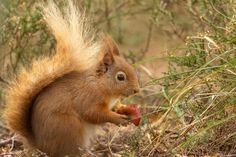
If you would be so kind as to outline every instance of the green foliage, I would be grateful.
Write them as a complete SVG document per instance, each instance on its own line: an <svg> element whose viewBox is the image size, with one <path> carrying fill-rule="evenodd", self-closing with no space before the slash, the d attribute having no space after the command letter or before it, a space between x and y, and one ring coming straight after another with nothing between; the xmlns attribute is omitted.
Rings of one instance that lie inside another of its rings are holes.
<svg viewBox="0 0 236 157"><path fill-rule="evenodd" d="M12 2L6 2L6 5L2 4L3 12L5 16L5 20L2 24L0 30L1 54L0 52L1 58L1 65L2 63L1 71L6 71L6 68L9 73L15 73L20 66L29 64L33 57L34 58L40 56L43 54L50 53L50 49L54 47L55 42L49 33L45 24L42 20L42 16L40 12L37 8L31 8L32 3L29 2L27 3L16 0ZM4 76L4 74L0 74Z"/></svg>

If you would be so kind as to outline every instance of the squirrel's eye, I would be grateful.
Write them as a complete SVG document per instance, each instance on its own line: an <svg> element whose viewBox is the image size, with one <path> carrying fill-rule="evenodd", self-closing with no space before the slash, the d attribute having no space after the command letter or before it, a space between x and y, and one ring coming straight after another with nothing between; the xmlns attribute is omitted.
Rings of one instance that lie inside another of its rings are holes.
<svg viewBox="0 0 236 157"><path fill-rule="evenodd" d="M126 78L126 74L124 72L120 71L116 74L116 79L119 81L124 81Z"/></svg>

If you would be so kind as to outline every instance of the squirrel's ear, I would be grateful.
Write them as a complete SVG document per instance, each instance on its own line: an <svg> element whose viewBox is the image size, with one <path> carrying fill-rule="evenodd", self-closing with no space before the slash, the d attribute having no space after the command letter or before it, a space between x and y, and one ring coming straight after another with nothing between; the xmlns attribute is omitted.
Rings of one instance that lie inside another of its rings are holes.
<svg viewBox="0 0 236 157"><path fill-rule="evenodd" d="M109 66L113 64L114 60L113 56L110 52L106 52L108 53L104 54L103 58L100 63L97 69L97 73L98 75L102 75L108 71Z"/></svg>
<svg viewBox="0 0 236 157"><path fill-rule="evenodd" d="M105 55L103 56L103 60L102 60L104 65L107 66L111 65L112 63L113 65L114 60L113 55L109 52L105 53Z"/></svg>
<svg viewBox="0 0 236 157"><path fill-rule="evenodd" d="M118 56L120 55L118 47L116 43L112 38L112 37L107 34L102 33L101 35L100 33L100 35L102 42L102 49L105 53L103 54L110 53L113 55L117 55Z"/></svg>

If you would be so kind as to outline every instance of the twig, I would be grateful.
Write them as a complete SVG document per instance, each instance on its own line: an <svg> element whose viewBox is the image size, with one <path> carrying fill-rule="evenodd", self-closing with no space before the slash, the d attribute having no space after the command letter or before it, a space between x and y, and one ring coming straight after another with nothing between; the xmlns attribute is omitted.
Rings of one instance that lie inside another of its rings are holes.
<svg viewBox="0 0 236 157"><path fill-rule="evenodd" d="M110 13L109 12L109 8L107 0L104 0L105 8L105 10L104 14L105 12L105 17L107 21L106 24L107 22L107 27L109 33L111 29L111 20L109 18Z"/></svg>
<svg viewBox="0 0 236 157"><path fill-rule="evenodd" d="M5 157L6 155L10 155L13 156L17 154L13 153L2 153L1 155L0 153L0 157Z"/></svg>
<svg viewBox="0 0 236 157"><path fill-rule="evenodd" d="M144 51L145 52L147 52L149 49L152 36L153 24L153 23L151 20L148 28L148 33L146 45Z"/></svg>
<svg viewBox="0 0 236 157"><path fill-rule="evenodd" d="M2 147L13 142L11 141L13 140L12 137L10 138L5 140L1 140L0 143L0 147Z"/></svg>

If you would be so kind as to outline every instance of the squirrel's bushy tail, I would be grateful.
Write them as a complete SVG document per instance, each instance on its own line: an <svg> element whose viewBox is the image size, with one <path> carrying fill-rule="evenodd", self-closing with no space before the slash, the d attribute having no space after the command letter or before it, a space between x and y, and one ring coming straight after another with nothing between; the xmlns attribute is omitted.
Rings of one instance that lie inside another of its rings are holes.
<svg viewBox="0 0 236 157"><path fill-rule="evenodd" d="M6 96L6 110L4 116L5 119L9 128L26 138L31 139L32 135L30 123L30 112L34 99L41 90L59 77L63 76L65 74L75 70L84 70L96 64L98 60L100 46L95 40L94 32L92 32L83 13L78 12L78 10L72 2L73 1L68 1L68 5L62 12L53 1L45 5L42 5L43 17L51 29L57 41L57 47L55 55L50 57L46 57L33 61L31 67L22 69L17 76L9 85Z"/></svg>

